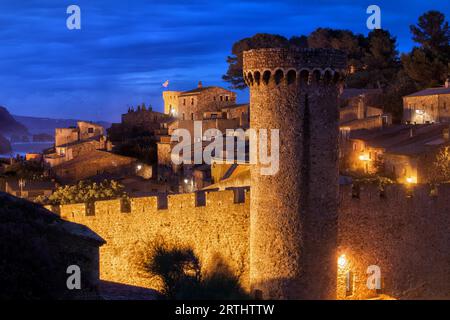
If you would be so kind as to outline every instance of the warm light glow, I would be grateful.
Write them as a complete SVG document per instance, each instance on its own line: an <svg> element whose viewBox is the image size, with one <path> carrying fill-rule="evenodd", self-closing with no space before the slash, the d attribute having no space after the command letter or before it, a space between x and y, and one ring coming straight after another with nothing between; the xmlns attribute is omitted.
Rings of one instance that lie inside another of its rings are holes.
<svg viewBox="0 0 450 320"><path fill-rule="evenodd" d="M417 182L417 177L411 176L412 177L407 177L406 180L407 183L412 184L416 184Z"/></svg>
<svg viewBox="0 0 450 320"><path fill-rule="evenodd" d="M346 258L345 254L342 254L338 259L338 266L342 268L346 266L347 262L347 258Z"/></svg>
<svg viewBox="0 0 450 320"><path fill-rule="evenodd" d="M142 169L142 165L137 165L137 170L141 170Z"/></svg>
<svg viewBox="0 0 450 320"><path fill-rule="evenodd" d="M359 160L364 161L369 161L370 159L370 157L366 154L361 155L359 156Z"/></svg>
<svg viewBox="0 0 450 320"><path fill-rule="evenodd" d="M416 113L420 115L423 115L425 112L422 110L415 110Z"/></svg>
<svg viewBox="0 0 450 320"><path fill-rule="evenodd" d="M190 181L188 179L184 179L184 183L186 184Z"/></svg>

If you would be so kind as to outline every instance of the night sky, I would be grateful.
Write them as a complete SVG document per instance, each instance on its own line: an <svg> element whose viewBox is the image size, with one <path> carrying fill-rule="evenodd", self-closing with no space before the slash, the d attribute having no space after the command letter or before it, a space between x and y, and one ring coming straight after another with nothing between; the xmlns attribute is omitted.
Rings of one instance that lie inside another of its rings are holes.
<svg viewBox="0 0 450 320"><path fill-rule="evenodd" d="M371 0L257 1L251 0L203 1L173 0L166 1L140 0L19 0L0 0L0 105L6 106L13 114L59 118L78 118L94 120L118 121L129 105L145 102L158 110L162 110L162 82L170 80L169 90L187 90L196 86L200 79L204 85L229 86L220 79L227 69L226 59L234 42L259 32L275 33L289 37L295 35L308 34L319 26L325 27L349 29L355 32L367 34L366 21L366 8L372 4L380 5L382 12L382 26L398 37L399 51L409 51L413 45L409 31L409 25L416 23L419 16L427 10L434 9L442 11L450 21L450 0L375 1ZM71 3L81 7L81 30L67 30L66 25L66 9ZM238 92L239 102L245 102L248 98L248 93Z"/></svg>

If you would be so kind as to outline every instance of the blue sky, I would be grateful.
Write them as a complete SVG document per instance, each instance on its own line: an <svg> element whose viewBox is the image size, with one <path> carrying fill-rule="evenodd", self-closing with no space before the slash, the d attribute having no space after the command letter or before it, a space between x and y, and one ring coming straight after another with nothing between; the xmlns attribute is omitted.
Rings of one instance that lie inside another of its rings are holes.
<svg viewBox="0 0 450 320"><path fill-rule="evenodd" d="M162 106L162 82L170 80L169 90L187 90L195 87L199 79L206 85L229 86L220 79L227 69L226 59L234 42L259 32L275 33L290 37L294 35L308 34L319 26L346 29L366 34L366 8L372 4L380 5L382 12L382 26L397 37L400 51L408 51L413 45L408 25L414 24L423 12L432 9L444 12L450 20L450 0L407 1L343 0L338 1L318 0L311 1L297 0L278 1L234 0L223 1L207 0L162 0L107 0L0 0L0 105L6 106L13 114L59 118L78 118L95 120L118 121L129 105L135 105L142 102L150 103L159 111ZM81 30L67 30L66 25L66 7L76 3L81 9ZM240 103L248 99L247 92L237 92Z"/></svg>

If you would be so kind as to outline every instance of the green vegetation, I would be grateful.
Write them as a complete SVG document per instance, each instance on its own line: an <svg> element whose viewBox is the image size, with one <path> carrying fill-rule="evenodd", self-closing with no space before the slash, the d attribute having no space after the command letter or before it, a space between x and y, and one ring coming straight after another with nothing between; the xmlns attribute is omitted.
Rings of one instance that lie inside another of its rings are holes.
<svg viewBox="0 0 450 320"><path fill-rule="evenodd" d="M45 170L42 164L32 161L19 161L7 166L4 172L0 177L8 178L21 179L31 180L36 181L40 181L48 179L48 175Z"/></svg>
<svg viewBox="0 0 450 320"><path fill-rule="evenodd" d="M230 299L247 299L249 298L239 284L239 279L231 273L228 269L223 267L203 277L201 273L201 263L194 253L192 249L184 248L170 248L165 245L159 244L155 246L149 261L145 263L145 268L151 275L159 278L163 284L163 295L168 299L186 299L190 300L209 299L217 300Z"/></svg>
<svg viewBox="0 0 450 320"><path fill-rule="evenodd" d="M114 180L109 181L105 179L102 183L98 183L86 181L81 181L75 185L69 185L58 187L56 191L50 196L39 196L36 200L36 202L44 205L50 204L54 205L59 204L63 204L86 203L99 200L104 200L113 199L121 197L126 197L123 186Z"/></svg>
<svg viewBox="0 0 450 320"><path fill-rule="evenodd" d="M279 35L267 34L259 34L237 41L232 48L231 55L227 57L228 67L227 73L222 77L235 89L242 89L246 87L242 77L243 59L243 52L250 49L284 47L301 48L334 48L347 53L350 73L347 78L347 86L354 88L378 88L383 90L385 112L392 113L394 121L400 121L403 109L402 96L406 95L421 89L442 84L450 73L450 27L443 14L436 11L428 11L420 17L417 24L410 27L413 39L418 45L409 53L399 56L396 38L386 30L375 30L370 32L367 37L348 30L338 30L327 28L318 28L308 36L296 36L289 39Z"/></svg>
<svg viewBox="0 0 450 320"><path fill-rule="evenodd" d="M450 147L447 146L441 149L437 154L434 162L431 169L430 176L432 183L443 183L450 182Z"/></svg>

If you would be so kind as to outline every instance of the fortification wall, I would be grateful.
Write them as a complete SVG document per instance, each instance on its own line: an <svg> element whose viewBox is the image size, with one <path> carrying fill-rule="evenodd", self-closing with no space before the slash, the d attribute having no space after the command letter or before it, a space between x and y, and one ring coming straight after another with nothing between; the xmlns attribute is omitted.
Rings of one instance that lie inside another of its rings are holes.
<svg viewBox="0 0 450 320"><path fill-rule="evenodd" d="M440 186L434 196L430 196L431 191L428 186L418 186L413 189L406 189L403 185L387 186L381 197L378 186L362 186L357 198L350 186L341 186L338 226L338 247L336 253L336 264L339 256L345 255L344 265L338 265L337 276L337 299L367 299L383 294L399 299L414 298L450 298L450 185ZM184 194L169 196L165 207L165 198L149 197L131 199L131 210L127 213L121 211L120 200L102 201L96 203L94 215L86 215L86 204L64 205L59 210L63 218L86 225L108 242L100 248L100 274L102 279L149 287L158 287L159 283L141 271L138 263L145 257L149 247L157 241L164 241L173 245L191 247L201 259L205 273L214 270L218 264L223 263L239 276L244 287L249 288L249 192L239 191L224 191L201 194ZM367 268L372 265L380 267L382 290L367 289ZM350 271L351 277L348 291L346 274Z"/></svg>
<svg viewBox="0 0 450 320"><path fill-rule="evenodd" d="M351 186L343 186L340 193L339 240L338 256L345 256L338 267L338 299L358 299L376 296L381 293L396 298L408 299L417 298L450 298L450 185L443 185L433 192L428 185L421 185L411 189L401 185L388 186L381 196L377 186L364 186L359 193L359 198L352 196ZM377 292L367 288L367 268L372 265L380 267L382 289ZM346 274L350 270L351 290L346 290Z"/></svg>
<svg viewBox="0 0 450 320"><path fill-rule="evenodd" d="M158 288L160 283L141 270L141 263L149 255L151 246L158 242L163 242L174 246L192 248L201 261L204 273L212 272L218 268L227 267L230 271L239 276L244 287L248 286L248 278L249 198L244 189L217 192L171 195L166 198L148 197L131 199L131 211L122 213L120 200L100 201L95 203L95 208L91 214L86 204L62 205L59 210L62 217L68 220L86 225L105 239L107 244L100 248L100 275L102 279L134 285Z"/></svg>

